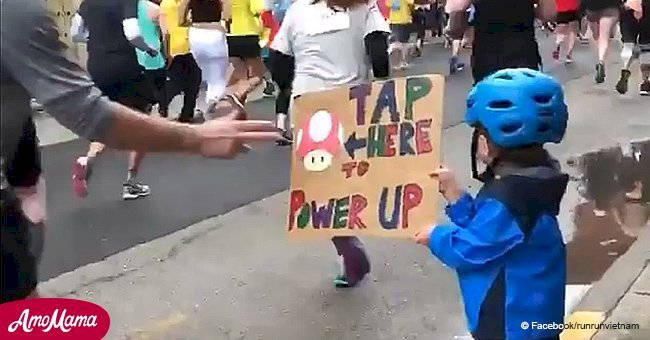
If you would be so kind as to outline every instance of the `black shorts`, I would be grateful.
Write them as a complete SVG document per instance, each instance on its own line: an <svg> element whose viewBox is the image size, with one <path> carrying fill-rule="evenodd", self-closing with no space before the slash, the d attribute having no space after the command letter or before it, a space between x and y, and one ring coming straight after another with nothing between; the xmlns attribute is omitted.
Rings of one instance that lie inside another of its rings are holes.
<svg viewBox="0 0 650 340"><path fill-rule="evenodd" d="M237 57L241 59L249 59L260 58L261 54L261 48L259 44L259 36L255 35L247 35L239 36L229 35L227 37L228 49L229 57Z"/></svg>
<svg viewBox="0 0 650 340"><path fill-rule="evenodd" d="M144 72L143 72L129 80L125 80L109 83L96 83L99 89L110 99L143 113L149 113L152 103L156 101L155 91L151 82Z"/></svg>
<svg viewBox="0 0 650 340"><path fill-rule="evenodd" d="M158 104L166 101L165 94L165 88L167 80L167 71L165 67L161 69L151 70L146 70L145 74L154 92L154 99L151 104Z"/></svg>
<svg viewBox="0 0 650 340"><path fill-rule="evenodd" d="M567 11L563 12L558 12L556 16L556 23L561 24L567 24L569 23L578 21L579 19L578 11Z"/></svg>
<svg viewBox="0 0 650 340"><path fill-rule="evenodd" d="M411 29L411 25L409 24L390 24L390 25L392 40L401 43L408 43L409 39L410 39Z"/></svg>
<svg viewBox="0 0 650 340"><path fill-rule="evenodd" d="M10 189L2 190L1 197L1 203L2 207L1 212L2 218L0 228L1 235L0 240L0 246L2 254L1 272L1 298L0 303L4 303L24 299L37 287L37 262L35 257L30 250L31 239L30 230L30 224L23 214L18 200Z"/></svg>
<svg viewBox="0 0 650 340"><path fill-rule="evenodd" d="M588 22L596 22L605 17L610 17L618 19L619 15L619 11L620 5L616 6L601 8L591 8L587 7L585 12Z"/></svg>
<svg viewBox="0 0 650 340"><path fill-rule="evenodd" d="M541 66L541 59L539 55L537 41L531 41L527 42L523 40L511 46L506 46L500 45L495 42L485 42L475 41L471 58L472 74L476 84L491 74L497 71L508 68L527 68L539 70ZM499 49L494 47L499 45Z"/></svg>

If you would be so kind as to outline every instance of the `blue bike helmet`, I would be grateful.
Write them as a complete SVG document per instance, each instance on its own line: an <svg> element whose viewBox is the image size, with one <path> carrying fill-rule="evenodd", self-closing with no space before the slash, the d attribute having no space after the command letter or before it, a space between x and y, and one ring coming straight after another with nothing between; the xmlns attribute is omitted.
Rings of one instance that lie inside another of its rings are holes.
<svg viewBox="0 0 650 340"><path fill-rule="evenodd" d="M490 139L495 145L505 148L513 148L544 144L548 142L558 143L562 140L566 130L568 117L568 110L564 100L562 87L554 78L541 72L524 68L500 70L489 76L477 84L469 93L467 99L466 123L474 127L482 126L487 132Z"/></svg>

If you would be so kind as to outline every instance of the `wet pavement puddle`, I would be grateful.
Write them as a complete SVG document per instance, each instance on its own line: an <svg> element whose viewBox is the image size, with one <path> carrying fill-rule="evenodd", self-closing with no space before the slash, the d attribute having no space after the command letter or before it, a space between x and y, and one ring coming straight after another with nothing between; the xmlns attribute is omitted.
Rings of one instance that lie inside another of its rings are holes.
<svg viewBox="0 0 650 340"><path fill-rule="evenodd" d="M575 180L579 181L578 192L581 201L574 209L574 232L567 243L567 285L587 285L599 280L616 259L625 253L636 240L641 230L650 227L650 139L592 152L571 160L568 165L579 174Z"/></svg>

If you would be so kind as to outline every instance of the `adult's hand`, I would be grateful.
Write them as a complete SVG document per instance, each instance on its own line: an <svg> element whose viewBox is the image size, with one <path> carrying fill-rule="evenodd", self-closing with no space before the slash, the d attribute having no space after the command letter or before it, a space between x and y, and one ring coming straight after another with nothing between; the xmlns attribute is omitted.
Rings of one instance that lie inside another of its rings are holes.
<svg viewBox="0 0 650 340"><path fill-rule="evenodd" d="M279 131L272 122L268 121L250 120L241 120L240 112L234 111L229 114L204 123L203 124L194 126L197 130L201 139L200 152L204 157L223 158L231 159L243 152L247 152L251 148L245 143L256 141L274 141L283 139Z"/></svg>
<svg viewBox="0 0 650 340"><path fill-rule="evenodd" d="M257 77L241 81L230 87L226 96L209 109L210 116L219 117L197 126L203 141L201 145L201 154L206 157L233 158L238 154L250 150L250 147L245 143L255 141L275 141L284 139L279 131L271 121L248 120L244 105L248 94L261 84L261 79Z"/></svg>
<svg viewBox="0 0 650 340"><path fill-rule="evenodd" d="M634 15L637 20L639 20L642 18L643 14L642 0L628 0L624 3L624 7L629 10L632 10Z"/></svg>

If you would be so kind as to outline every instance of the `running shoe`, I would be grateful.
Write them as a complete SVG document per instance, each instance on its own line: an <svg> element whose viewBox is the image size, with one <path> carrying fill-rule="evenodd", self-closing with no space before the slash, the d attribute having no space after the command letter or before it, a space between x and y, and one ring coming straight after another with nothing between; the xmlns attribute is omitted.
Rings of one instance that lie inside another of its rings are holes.
<svg viewBox="0 0 650 340"><path fill-rule="evenodd" d="M449 70L450 74L454 74L463 70L464 70L465 66L465 64L461 62L459 62L457 57L451 57L449 61Z"/></svg>
<svg viewBox="0 0 650 340"><path fill-rule="evenodd" d="M645 80L640 86L639 94L643 96L650 96L650 82L649 80Z"/></svg>
<svg viewBox="0 0 650 340"><path fill-rule="evenodd" d="M282 136L284 139L276 141L277 145L282 146L286 146L291 145L293 141L292 136L290 132L286 130L283 130L282 132Z"/></svg>
<svg viewBox="0 0 650 340"><path fill-rule="evenodd" d="M73 190L77 196L82 197L86 197L88 194L87 181L89 173L89 168L88 157L78 157L75 161L73 165L72 173L72 184Z"/></svg>
<svg viewBox="0 0 650 340"><path fill-rule="evenodd" d="M127 182L123 184L123 200L131 200L143 197L150 196L150 187L139 182Z"/></svg>
<svg viewBox="0 0 650 340"><path fill-rule="evenodd" d="M265 87L262 94L264 95L262 96L268 98L276 96L275 95L275 87L272 81L266 80L265 81Z"/></svg>
<svg viewBox="0 0 650 340"><path fill-rule="evenodd" d="M44 109L42 105L35 100L37 99L32 98L30 101L30 106L32 110L39 113L44 111Z"/></svg>
<svg viewBox="0 0 650 340"><path fill-rule="evenodd" d="M355 237L334 237L332 240L340 257L339 258L341 266L341 273L335 277L334 282L335 286L341 288L347 288L356 286L370 271L371 267L367 255L363 246L359 239Z"/></svg>
<svg viewBox="0 0 650 340"><path fill-rule="evenodd" d="M603 83L605 80L605 68L604 63L597 63L596 66L595 80L597 84Z"/></svg>
<svg viewBox="0 0 650 340"><path fill-rule="evenodd" d="M573 56L569 54L569 55L566 56L565 59L564 63L568 65L574 63L574 61L572 57Z"/></svg>
<svg viewBox="0 0 650 340"><path fill-rule="evenodd" d="M621 94L623 94L627 93L628 89L628 82L631 75L631 71L623 69L622 71L621 69L621 75L615 87L616 91Z"/></svg>
<svg viewBox="0 0 650 340"><path fill-rule="evenodd" d="M559 44L554 51L553 49L552 56L552 58L555 60L559 60L560 56L560 51L561 47Z"/></svg>

